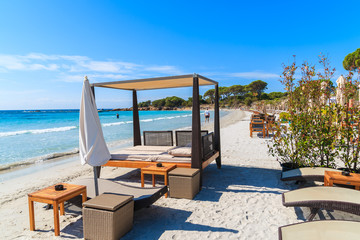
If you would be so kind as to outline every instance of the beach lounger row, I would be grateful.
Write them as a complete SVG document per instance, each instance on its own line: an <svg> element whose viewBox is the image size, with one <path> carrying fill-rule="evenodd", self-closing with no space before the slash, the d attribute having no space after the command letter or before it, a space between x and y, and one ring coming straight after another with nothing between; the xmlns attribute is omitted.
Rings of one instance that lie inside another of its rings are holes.
<svg viewBox="0 0 360 240"><path fill-rule="evenodd" d="M360 191L341 187L315 186L317 187L311 187L303 188L287 192L282 194L282 202L285 207L309 207L311 211L307 219L309 222L287 225L279 228L279 239L337 239L360 239L360 222L350 221L329 220L317 221L312 221L320 209L333 210L337 210L357 215L360 215ZM284 172L281 179L285 181L289 180L308 181L324 181L324 177L325 171L339 171L339 170L324 168L302 168Z"/></svg>
<svg viewBox="0 0 360 240"><path fill-rule="evenodd" d="M263 114L263 116L259 114L254 114L251 116L250 127L250 137L252 137L253 133L258 133L258 132L262 133L264 139L266 137L264 136L269 136L269 133L272 132L272 133L276 130L275 125L275 116L270 116Z"/></svg>
<svg viewBox="0 0 360 240"><path fill-rule="evenodd" d="M281 175L281 180L284 181L297 181L301 182L316 181L323 182L324 180L325 171L333 171L340 172L340 170L330 168L322 167L306 167L302 168L299 168L287 171L283 171Z"/></svg>

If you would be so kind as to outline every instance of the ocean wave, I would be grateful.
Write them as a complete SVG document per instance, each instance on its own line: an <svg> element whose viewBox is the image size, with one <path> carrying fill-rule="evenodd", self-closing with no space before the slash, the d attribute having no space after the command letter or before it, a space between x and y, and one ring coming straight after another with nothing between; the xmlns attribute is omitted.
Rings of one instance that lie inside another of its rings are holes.
<svg viewBox="0 0 360 240"><path fill-rule="evenodd" d="M0 132L0 137L15 136L15 135L30 134L38 134L54 132L59 132L72 130L78 128L75 126L69 126L65 127L59 127L55 128L39 129L27 130L23 130L8 132Z"/></svg>
<svg viewBox="0 0 360 240"><path fill-rule="evenodd" d="M126 122L116 122L112 123L107 123L101 125L104 127L112 126L126 124Z"/></svg>
<svg viewBox="0 0 360 240"><path fill-rule="evenodd" d="M153 119L155 120L163 120L167 118L164 117L160 117L158 118Z"/></svg>
<svg viewBox="0 0 360 240"><path fill-rule="evenodd" d="M184 115L173 116L165 117L160 117L152 119L153 118L140 120L140 122L151 122L161 120L170 120L176 118L187 117L192 116L191 114L188 114ZM118 122L108 123L102 124L103 127L116 126L116 125L129 124L134 123L131 121L128 121L124 122Z"/></svg>
<svg viewBox="0 0 360 240"><path fill-rule="evenodd" d="M32 164L41 163L45 161L52 160L58 158L69 156L79 153L79 149L77 148L67 152L53 153L38 157L31 158L23 161L13 163L2 165L0 167L0 171L8 170L13 168L30 165Z"/></svg>
<svg viewBox="0 0 360 240"><path fill-rule="evenodd" d="M153 119L143 119L145 120L140 120L140 122L151 122L155 120Z"/></svg>

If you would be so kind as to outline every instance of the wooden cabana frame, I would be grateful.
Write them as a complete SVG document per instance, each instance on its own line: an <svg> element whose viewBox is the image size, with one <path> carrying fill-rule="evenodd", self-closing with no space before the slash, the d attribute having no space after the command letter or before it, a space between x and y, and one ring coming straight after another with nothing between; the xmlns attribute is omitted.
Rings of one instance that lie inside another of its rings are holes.
<svg viewBox="0 0 360 240"><path fill-rule="evenodd" d="M94 87L100 87L125 90L133 91L133 146L141 145L141 137L139 115L138 110L137 91L146 90L187 87L193 87L193 92L192 97L193 101L192 112L192 145L191 168L197 168L201 171L215 159L218 168L221 168L220 132L219 100L218 82L197 74L192 74L188 75L184 75L165 77L142 79L108 82L96 83L90 84L95 96ZM214 146L215 154L205 161L203 161L201 153L201 126L200 113L199 90L199 86L206 86L208 85L215 85L214 127ZM132 161L119 161L113 160L103 166L133 167L140 168L145 164L149 165L149 162L139 163ZM179 163L179 167L187 167L184 165Z"/></svg>

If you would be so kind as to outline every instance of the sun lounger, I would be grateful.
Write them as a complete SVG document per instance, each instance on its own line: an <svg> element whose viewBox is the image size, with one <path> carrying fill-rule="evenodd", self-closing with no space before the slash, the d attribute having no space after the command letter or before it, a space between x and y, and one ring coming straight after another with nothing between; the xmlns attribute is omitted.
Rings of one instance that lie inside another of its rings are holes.
<svg viewBox="0 0 360 240"><path fill-rule="evenodd" d="M260 119L253 119L252 121L251 119L250 126L250 137L252 137L253 132L261 132L263 134L263 138L265 138L266 130L264 120Z"/></svg>
<svg viewBox="0 0 360 240"><path fill-rule="evenodd" d="M282 172L281 179L283 181L292 181L290 180L299 181L319 181L323 182L324 181L324 177L325 171L341 171L335 169L322 167L318 167L310 168L312 167L307 167L305 168L300 168Z"/></svg>
<svg viewBox="0 0 360 240"><path fill-rule="evenodd" d="M279 228L279 240L294 240L292 239L301 240L340 240L338 239L355 240L360 239L360 222L339 220L327 220L323 221L317 221L301 223L294 224L283 226Z"/></svg>
<svg viewBox="0 0 360 240"><path fill-rule="evenodd" d="M346 188L336 187L331 187L320 186L316 187L311 187L294 190L287 192L282 194L283 205L287 207L308 207L311 209L311 213L307 219L311 222L319 210L319 209L336 210L342 211L358 215L360 215L360 191Z"/></svg>
<svg viewBox="0 0 360 240"><path fill-rule="evenodd" d="M149 206L157 200L163 195L167 192L167 186L146 188L129 186L121 183L105 179L98 179L99 195L103 193L111 193L134 196L134 209L137 210ZM85 179L80 179L71 183L79 185L85 185L87 188L87 194L88 198L93 198L96 196L95 193L94 178L87 178Z"/></svg>

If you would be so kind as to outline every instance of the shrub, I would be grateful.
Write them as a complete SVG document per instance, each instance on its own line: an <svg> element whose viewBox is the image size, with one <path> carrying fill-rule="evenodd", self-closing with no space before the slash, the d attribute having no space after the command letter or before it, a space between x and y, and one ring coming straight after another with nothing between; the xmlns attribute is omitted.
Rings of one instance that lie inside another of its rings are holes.
<svg viewBox="0 0 360 240"><path fill-rule="evenodd" d="M281 122L288 122L290 118L290 114L286 112L282 112L279 114L279 118Z"/></svg>

